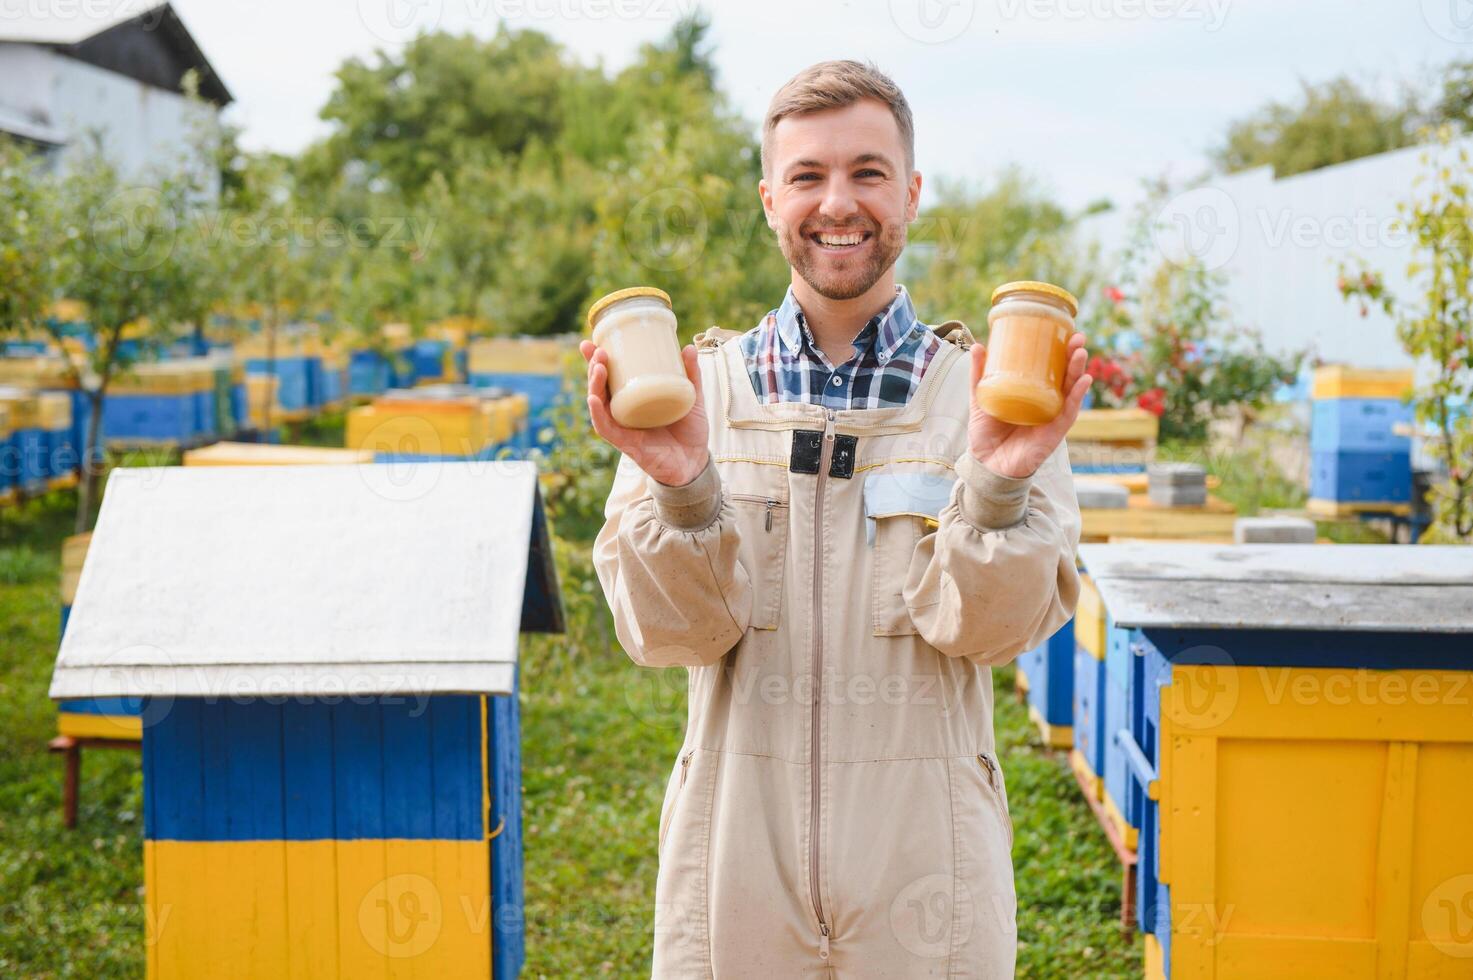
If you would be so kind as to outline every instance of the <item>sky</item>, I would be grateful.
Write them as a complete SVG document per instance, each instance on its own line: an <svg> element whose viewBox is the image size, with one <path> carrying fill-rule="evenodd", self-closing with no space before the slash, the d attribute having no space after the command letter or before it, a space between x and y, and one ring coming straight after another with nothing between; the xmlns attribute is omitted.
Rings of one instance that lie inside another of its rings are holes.
<svg viewBox="0 0 1473 980"><path fill-rule="evenodd" d="M174 5L237 99L230 111L247 148L296 152L328 130L317 114L333 88L333 71L345 59L396 50L419 30L440 29L490 36L500 22L551 34L581 61L615 70L632 60L640 44L666 36L677 17L698 3L710 16L720 84L755 130L772 93L798 70L815 61L839 57L871 59L900 83L916 118L917 164L925 182L943 178L985 186L1002 168L1018 164L1065 206L1077 208L1104 197L1126 204L1147 176L1196 176L1229 124L1268 100L1293 98L1301 79L1319 81L1344 73L1387 95L1406 82L1429 85L1438 66L1456 58L1473 58L1473 0L720 0L174 0Z"/></svg>

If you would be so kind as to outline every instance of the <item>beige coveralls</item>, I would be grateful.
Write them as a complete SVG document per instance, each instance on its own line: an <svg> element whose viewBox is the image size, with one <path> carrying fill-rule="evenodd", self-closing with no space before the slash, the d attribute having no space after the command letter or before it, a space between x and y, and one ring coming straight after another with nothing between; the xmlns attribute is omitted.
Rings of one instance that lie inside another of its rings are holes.
<svg viewBox="0 0 1473 980"><path fill-rule="evenodd" d="M1079 587L1074 558L1081 524L1063 445L1030 480L1001 478L974 461L966 447L970 381L964 328L936 354L911 402L904 408L838 411L801 403L758 403L737 342L698 338L713 464L687 487L665 488L622 460L596 545L595 564L624 649L638 665L688 667L688 723L661 811L653 973L656 978L1007 977L1013 973L1016 944L1011 822L994 746L991 665L1001 665L1048 637L1072 615Z"/></svg>

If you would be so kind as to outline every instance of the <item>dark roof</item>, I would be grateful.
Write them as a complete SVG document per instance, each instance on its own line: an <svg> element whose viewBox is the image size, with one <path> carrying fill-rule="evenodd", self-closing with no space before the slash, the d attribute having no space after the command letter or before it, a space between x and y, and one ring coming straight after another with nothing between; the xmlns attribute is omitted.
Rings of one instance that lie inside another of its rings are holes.
<svg viewBox="0 0 1473 980"><path fill-rule="evenodd" d="M115 21L53 18L33 20L0 21L0 40L47 46L64 55L131 78L163 90L182 92L182 79L187 71L194 69L199 77L199 95L221 108L233 101L233 97L170 3L165 3Z"/></svg>

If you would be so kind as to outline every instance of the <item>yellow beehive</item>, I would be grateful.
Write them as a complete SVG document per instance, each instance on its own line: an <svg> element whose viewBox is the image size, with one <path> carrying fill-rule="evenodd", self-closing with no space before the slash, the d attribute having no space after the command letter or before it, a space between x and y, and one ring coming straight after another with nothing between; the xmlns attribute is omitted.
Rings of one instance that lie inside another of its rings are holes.
<svg viewBox="0 0 1473 980"><path fill-rule="evenodd" d="M75 388L75 379L66 360L58 356L0 358L0 383L39 388Z"/></svg>
<svg viewBox="0 0 1473 980"><path fill-rule="evenodd" d="M11 406L0 399L0 441L8 439L13 433Z"/></svg>
<svg viewBox="0 0 1473 980"><path fill-rule="evenodd" d="M111 380L108 392L115 394L187 394L213 390L214 379L210 361L206 358L192 358L151 363L136 364Z"/></svg>
<svg viewBox="0 0 1473 980"><path fill-rule="evenodd" d="M541 338L521 337L486 337L473 340L469 346L468 369L471 374L515 373L520 374L562 374L565 359L576 349L576 337Z"/></svg>
<svg viewBox="0 0 1473 980"><path fill-rule="evenodd" d="M248 423L250 427L258 429L266 427L268 406L274 408L279 381L279 377L272 375L246 375L245 380L247 395L247 405ZM273 419L278 416L273 412Z"/></svg>
<svg viewBox="0 0 1473 980"><path fill-rule="evenodd" d="M375 453L438 456L472 456L485 448L491 442L488 418L477 398L439 401L400 399L381 399L372 404L354 409L348 413L345 442L348 448L366 450Z"/></svg>
<svg viewBox="0 0 1473 980"><path fill-rule="evenodd" d="M1312 398L1317 400L1340 398L1403 398L1413 387L1413 371L1409 369L1378 369L1356 368L1344 365L1326 365L1316 369L1313 377Z"/></svg>
<svg viewBox="0 0 1473 980"><path fill-rule="evenodd" d="M1159 418L1145 409L1086 409L1081 411L1074 425L1070 428L1067 438L1071 441L1122 442L1156 442L1159 431Z"/></svg>
<svg viewBox="0 0 1473 980"><path fill-rule="evenodd" d="M18 387L0 387L0 403L8 407L11 431L40 428L40 417L39 400L34 392Z"/></svg>
<svg viewBox="0 0 1473 980"><path fill-rule="evenodd" d="M60 597L62 606L71 606L75 597L78 583L90 543L91 531L66 537L63 542L61 554L62 573L60 583Z"/></svg>
<svg viewBox="0 0 1473 980"><path fill-rule="evenodd" d="M38 412L41 428L51 431L66 430L72 426L72 396L66 392L44 391L37 394Z"/></svg>
<svg viewBox="0 0 1473 980"><path fill-rule="evenodd" d="M302 465L372 463L374 458L372 452L342 448L253 443L220 442L211 445L187 451L183 455L183 465L190 466Z"/></svg>

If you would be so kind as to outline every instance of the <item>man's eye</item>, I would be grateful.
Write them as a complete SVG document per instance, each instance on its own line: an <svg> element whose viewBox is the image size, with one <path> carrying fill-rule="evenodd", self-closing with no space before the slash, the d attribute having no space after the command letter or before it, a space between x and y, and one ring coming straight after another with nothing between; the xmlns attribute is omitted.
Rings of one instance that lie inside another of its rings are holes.
<svg viewBox="0 0 1473 980"><path fill-rule="evenodd" d="M883 172L873 169L866 169L858 172L856 176L860 178L877 177L882 177L884 176Z"/></svg>
<svg viewBox="0 0 1473 980"><path fill-rule="evenodd" d="M792 178L793 182L798 182L815 180L819 179L818 175L813 173L801 173Z"/></svg>

